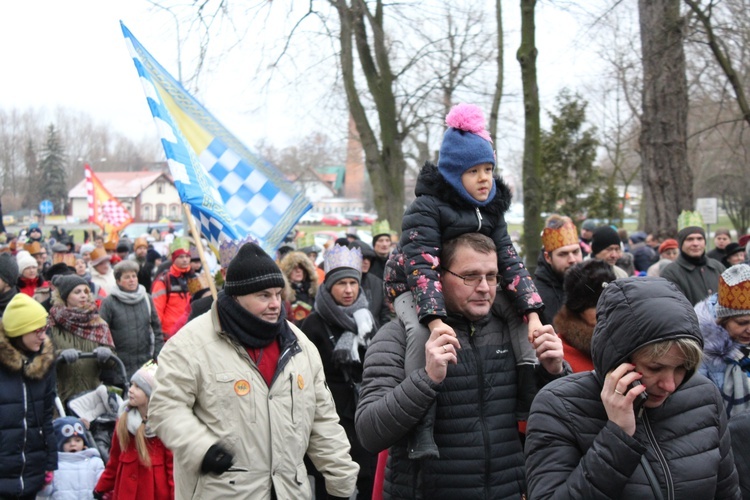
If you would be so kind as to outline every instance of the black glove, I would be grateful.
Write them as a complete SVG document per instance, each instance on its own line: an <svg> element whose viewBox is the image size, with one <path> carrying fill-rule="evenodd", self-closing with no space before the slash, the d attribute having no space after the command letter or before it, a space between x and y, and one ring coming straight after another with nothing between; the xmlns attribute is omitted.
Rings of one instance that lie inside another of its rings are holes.
<svg viewBox="0 0 750 500"><path fill-rule="evenodd" d="M76 349L70 348L64 350L60 352L59 356L61 357L63 361L69 364L75 363L79 357L79 353Z"/></svg>
<svg viewBox="0 0 750 500"><path fill-rule="evenodd" d="M98 363L102 364L106 362L111 358L113 354L110 348L101 346L94 349L93 352L96 356Z"/></svg>
<svg viewBox="0 0 750 500"><path fill-rule="evenodd" d="M328 494L327 497L330 500L347 500L351 497L339 497Z"/></svg>
<svg viewBox="0 0 750 500"><path fill-rule="evenodd" d="M201 465L201 473L213 473L219 475L225 472L231 467L233 459L232 454L226 450L219 444L213 444L208 450L205 455Z"/></svg>
<svg viewBox="0 0 750 500"><path fill-rule="evenodd" d="M104 493L100 492L98 492L94 490L92 494L93 494L93 497L97 500L103 500L104 496Z"/></svg>

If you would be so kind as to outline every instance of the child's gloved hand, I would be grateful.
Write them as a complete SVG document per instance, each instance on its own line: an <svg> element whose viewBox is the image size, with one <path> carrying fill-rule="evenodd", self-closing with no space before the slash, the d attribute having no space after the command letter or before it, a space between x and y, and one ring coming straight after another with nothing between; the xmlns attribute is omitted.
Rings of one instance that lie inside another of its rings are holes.
<svg viewBox="0 0 750 500"><path fill-rule="evenodd" d="M51 484L54 478L54 471L46 471L44 479L44 484L45 486Z"/></svg>

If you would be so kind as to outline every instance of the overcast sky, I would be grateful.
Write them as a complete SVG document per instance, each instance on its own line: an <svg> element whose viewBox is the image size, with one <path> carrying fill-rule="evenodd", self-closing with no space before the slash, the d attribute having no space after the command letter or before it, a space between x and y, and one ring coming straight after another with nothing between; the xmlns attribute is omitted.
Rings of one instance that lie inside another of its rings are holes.
<svg viewBox="0 0 750 500"><path fill-rule="evenodd" d="M175 76L177 72L175 22L167 13L154 11L145 0L18 0L3 2L0 8L0 44L3 48L3 77L0 81L0 107L5 110L31 107L53 109L59 106L87 112L98 120L109 122L113 128L137 140L147 135L155 135L155 127L133 64L126 47L119 25L121 19L152 55ZM202 81L202 90L197 96L209 110L250 147L263 138L281 148L308 134L320 123L308 107L298 105L298 97L290 98L280 88L266 95L255 94L243 80L242 71L253 69L251 60L239 64L228 61L209 73ZM564 85L574 88L595 75L598 62L586 44L576 40L580 29L574 17L549 5L539 4L537 20L540 88L544 109L552 108L554 95ZM506 90L518 94L520 85L515 52L518 45L518 2L506 2ZM347 123L342 123L342 136Z"/></svg>

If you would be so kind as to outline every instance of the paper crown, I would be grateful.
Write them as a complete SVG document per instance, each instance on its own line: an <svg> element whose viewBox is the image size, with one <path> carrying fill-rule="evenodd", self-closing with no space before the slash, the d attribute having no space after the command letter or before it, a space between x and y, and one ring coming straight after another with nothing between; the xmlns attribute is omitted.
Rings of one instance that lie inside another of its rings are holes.
<svg viewBox="0 0 750 500"><path fill-rule="evenodd" d="M249 242L258 244L257 240L251 236L248 236L243 239L236 241L229 239L222 239L222 240L219 246L219 260L221 268L226 269L239 250L240 247Z"/></svg>
<svg viewBox="0 0 750 500"><path fill-rule="evenodd" d="M704 226L704 222L702 216L699 212L687 211L682 211L677 220L678 231L683 229L683 228L695 226L702 227Z"/></svg>
<svg viewBox="0 0 750 500"><path fill-rule="evenodd" d="M23 249L29 252L29 254L33 255L41 253L42 249L40 243L36 241L31 242L23 244Z"/></svg>
<svg viewBox="0 0 750 500"><path fill-rule="evenodd" d="M576 226L571 222L567 222L558 228L545 227L543 231L542 238L543 247L546 252L552 252L561 247L575 244L579 244L579 241Z"/></svg>
<svg viewBox="0 0 750 500"><path fill-rule="evenodd" d="M135 241L133 246L134 250L142 246L144 247L148 247L148 242L146 238L144 237L137 237Z"/></svg>
<svg viewBox="0 0 750 500"><path fill-rule="evenodd" d="M389 223L387 219L379 220L372 224L371 231L372 237L375 238L381 235L391 235L391 231Z"/></svg>
<svg viewBox="0 0 750 500"><path fill-rule="evenodd" d="M191 277L187 281L187 285L190 295L194 295L202 290L209 289L210 287L208 280L206 277L205 273L201 272Z"/></svg>
<svg viewBox="0 0 750 500"><path fill-rule="evenodd" d="M346 246L335 245L326 252L324 259L324 270L326 274L335 269L344 267L348 268L352 268L360 272L362 267L362 254L360 248L354 248L350 249Z"/></svg>
<svg viewBox="0 0 750 500"><path fill-rule="evenodd" d="M69 267L75 267L75 261L76 259L74 254L70 253L55 253L53 255L52 264L65 263Z"/></svg>
<svg viewBox="0 0 750 500"><path fill-rule="evenodd" d="M169 248L171 254L177 251L181 250L185 252L185 253L189 253L190 247L190 243L188 239L182 237L178 237L174 239Z"/></svg>
<svg viewBox="0 0 750 500"><path fill-rule="evenodd" d="M718 303L716 307L716 314L718 318L742 315L750 315L750 266L743 264L738 264L727 269L719 278L718 295Z"/></svg>
<svg viewBox="0 0 750 500"><path fill-rule="evenodd" d="M314 234L307 232L309 233L304 233L301 237L297 238L296 243L298 248L302 248L315 245Z"/></svg>

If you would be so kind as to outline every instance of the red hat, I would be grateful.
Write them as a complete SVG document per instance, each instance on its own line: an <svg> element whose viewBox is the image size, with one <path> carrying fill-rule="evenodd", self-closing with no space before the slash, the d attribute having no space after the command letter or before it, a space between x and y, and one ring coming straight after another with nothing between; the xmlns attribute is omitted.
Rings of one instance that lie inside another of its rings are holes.
<svg viewBox="0 0 750 500"><path fill-rule="evenodd" d="M669 238L663 241L661 245L659 246L658 250L659 254L660 254L670 249L678 249L678 242L674 239Z"/></svg>

